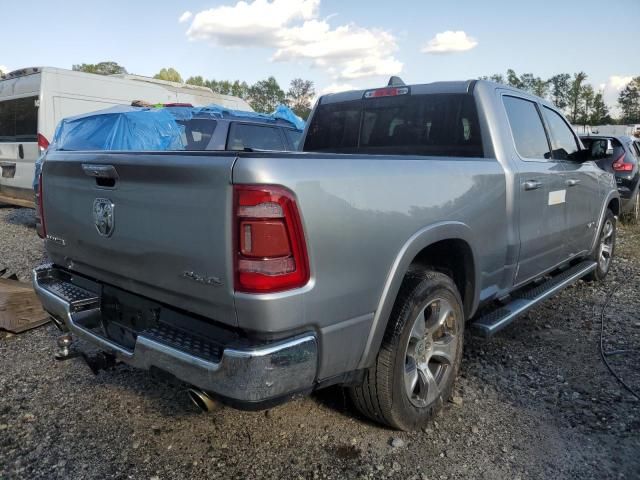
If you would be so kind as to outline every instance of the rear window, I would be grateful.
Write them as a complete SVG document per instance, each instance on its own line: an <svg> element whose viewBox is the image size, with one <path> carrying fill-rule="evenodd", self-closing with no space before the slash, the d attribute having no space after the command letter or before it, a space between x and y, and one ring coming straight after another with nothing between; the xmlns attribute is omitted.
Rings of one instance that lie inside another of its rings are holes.
<svg viewBox="0 0 640 480"><path fill-rule="evenodd" d="M37 142L37 121L38 111L37 104L38 96L31 96L29 97L0 101L0 142Z"/></svg>
<svg viewBox="0 0 640 480"><path fill-rule="evenodd" d="M477 113L473 96L468 94L427 94L377 98L322 105L317 108L308 130L303 150L326 152L445 156L484 157Z"/></svg>
<svg viewBox="0 0 640 480"><path fill-rule="evenodd" d="M227 150L242 150L246 149L269 150L285 150L283 140L278 127L265 126L237 123L231 123L227 144Z"/></svg>
<svg viewBox="0 0 640 480"><path fill-rule="evenodd" d="M205 119L199 119L196 118L188 120L182 121L178 119L177 124L184 126L184 132L182 136L183 143L185 146L185 150L206 150L217 125L217 121L209 118Z"/></svg>

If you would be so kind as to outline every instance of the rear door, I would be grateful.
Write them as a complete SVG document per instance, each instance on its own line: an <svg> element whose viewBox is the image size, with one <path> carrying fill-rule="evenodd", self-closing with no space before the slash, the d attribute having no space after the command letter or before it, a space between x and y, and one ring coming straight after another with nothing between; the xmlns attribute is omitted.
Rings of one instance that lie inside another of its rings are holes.
<svg viewBox="0 0 640 480"><path fill-rule="evenodd" d="M502 96L514 142L514 154L518 168L517 180L519 215L520 249L519 260L515 283L525 282L556 266L564 259L566 250L564 237L565 229L565 193L563 173L564 169L563 163L552 158L550 144L542 120L538 104L528 99L509 95Z"/></svg>
<svg viewBox="0 0 640 480"><path fill-rule="evenodd" d="M563 163L566 170L563 174L566 206L565 212L567 257L578 255L589 250L594 237L600 206L599 168L591 161L582 163L574 160L574 156L580 149L580 144L571 127L558 112L544 105L542 109L552 144L552 154L554 159Z"/></svg>
<svg viewBox="0 0 640 480"><path fill-rule="evenodd" d="M43 166L43 202L48 254L54 263L115 286L185 310L230 324L236 324L233 307L232 238L230 231L232 194L231 173L235 155L224 152L89 153L49 151Z"/></svg>

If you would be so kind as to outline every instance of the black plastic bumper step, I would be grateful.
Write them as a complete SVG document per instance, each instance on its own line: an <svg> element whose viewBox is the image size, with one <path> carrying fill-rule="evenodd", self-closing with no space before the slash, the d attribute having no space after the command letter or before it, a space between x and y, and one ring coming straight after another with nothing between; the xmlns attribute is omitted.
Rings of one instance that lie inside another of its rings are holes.
<svg viewBox="0 0 640 480"><path fill-rule="evenodd" d="M206 339L202 338L164 324L159 324L159 326L154 328L144 330L138 334L155 341L167 345L196 357L215 362L219 362L222 356L223 350L222 346Z"/></svg>
<svg viewBox="0 0 640 480"><path fill-rule="evenodd" d="M482 336L488 337L503 329L518 317L534 306L570 285L574 283L597 267L597 263L593 261L584 261L554 276L540 285L514 293L509 303L476 319L471 324L472 329Z"/></svg>

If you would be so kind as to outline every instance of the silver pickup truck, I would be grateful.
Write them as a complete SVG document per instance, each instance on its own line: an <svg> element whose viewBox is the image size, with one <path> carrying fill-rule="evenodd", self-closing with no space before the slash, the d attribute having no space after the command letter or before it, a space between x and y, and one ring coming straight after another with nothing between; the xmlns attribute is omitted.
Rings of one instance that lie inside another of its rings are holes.
<svg viewBox="0 0 640 480"><path fill-rule="evenodd" d="M579 140L560 112L548 102L515 89L485 81L447 82L408 86L396 81L384 88L327 95L319 99L304 133L303 152L108 152L48 151L40 182L47 251L52 263L34 270L34 286L45 308L61 328L101 348L110 358L144 369L160 368L191 385L192 399L204 407L212 396L240 408L261 408L331 385L345 385L362 414L391 427L410 430L421 427L452 394L461 359L465 326L489 336L541 301L581 278L600 281L611 267L620 202L613 177L590 162Z"/></svg>

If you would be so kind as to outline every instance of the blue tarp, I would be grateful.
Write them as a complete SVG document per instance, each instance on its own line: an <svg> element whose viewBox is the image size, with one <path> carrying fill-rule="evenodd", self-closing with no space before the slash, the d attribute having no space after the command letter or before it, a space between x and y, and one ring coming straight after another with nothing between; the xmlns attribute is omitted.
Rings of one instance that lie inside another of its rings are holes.
<svg viewBox="0 0 640 480"><path fill-rule="evenodd" d="M190 120L196 115L200 118L207 116L214 118L224 118L229 116L270 121L285 120L301 131L306 123L285 106L280 104L272 114L232 110L215 104L203 107L173 107L157 108L118 106L95 112L63 119L57 127L50 149L55 150L116 150L149 151L184 150L183 138L184 127L177 122Z"/></svg>
<svg viewBox="0 0 640 480"><path fill-rule="evenodd" d="M177 124L175 116L166 108L147 108L123 106L116 106L111 108L91 113L63 119L58 126L50 148L54 150L133 150L137 151L160 150L180 150L185 149L181 138L185 128Z"/></svg>

